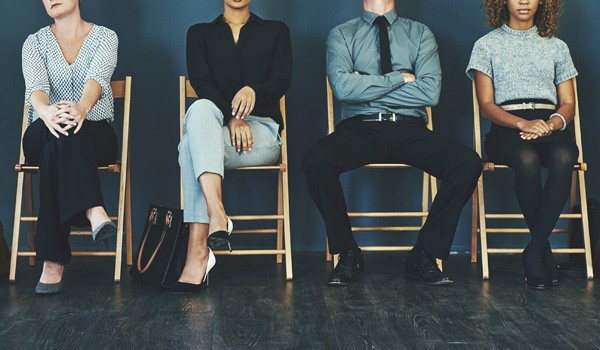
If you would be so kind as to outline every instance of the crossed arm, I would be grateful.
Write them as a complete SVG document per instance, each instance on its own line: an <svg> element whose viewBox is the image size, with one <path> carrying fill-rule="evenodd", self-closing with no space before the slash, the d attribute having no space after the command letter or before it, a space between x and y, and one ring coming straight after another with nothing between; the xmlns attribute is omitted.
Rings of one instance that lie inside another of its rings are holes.
<svg viewBox="0 0 600 350"><path fill-rule="evenodd" d="M327 71L333 91L338 99L347 103L378 103L392 107L423 107L436 105L439 101L441 86L441 69L435 39L430 30L424 29L421 36L420 44L414 66L414 74L395 71L382 75L364 75L354 71L354 65L349 46L341 31L335 29L330 32L327 42Z"/></svg>

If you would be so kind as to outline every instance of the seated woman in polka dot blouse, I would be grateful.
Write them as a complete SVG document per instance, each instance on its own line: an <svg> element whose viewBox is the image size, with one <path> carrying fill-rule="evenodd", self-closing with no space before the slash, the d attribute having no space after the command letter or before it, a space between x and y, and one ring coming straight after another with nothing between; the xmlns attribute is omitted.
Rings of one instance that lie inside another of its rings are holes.
<svg viewBox="0 0 600 350"><path fill-rule="evenodd" d="M43 271L36 289L37 294L56 293L62 291L62 277L65 264L69 263L71 254L68 238L72 226L91 226L94 240L106 242L108 238L116 235L117 229L105 212L97 167L116 162L118 150L117 138L111 125L114 109L110 80L116 66L118 41L117 35L112 30L81 20L79 0L42 0L48 14L55 22L27 38L22 48L22 65L26 88L25 101L29 108L28 127L23 138L23 149L28 164L40 166L40 201L36 239L36 259L44 262Z"/></svg>

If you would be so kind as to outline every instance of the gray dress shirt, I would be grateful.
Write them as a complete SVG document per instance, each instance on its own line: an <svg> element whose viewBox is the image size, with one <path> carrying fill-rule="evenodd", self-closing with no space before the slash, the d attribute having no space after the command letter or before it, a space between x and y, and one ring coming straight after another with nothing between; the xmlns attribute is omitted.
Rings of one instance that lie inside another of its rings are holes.
<svg viewBox="0 0 600 350"><path fill-rule="evenodd" d="M358 115L368 115L380 113L396 113L406 116L427 118L425 107L438 104L441 87L441 70L436 42L433 33L423 24L401 17L393 10L384 15L388 22L391 55L393 72L381 75L379 44L379 28L375 21L378 15L364 10L362 17L351 20L332 29L327 40L327 74L334 94L342 103L342 119L349 118ZM401 72L413 73L416 77L416 82L405 83ZM361 72L361 76L354 74L355 71Z"/></svg>

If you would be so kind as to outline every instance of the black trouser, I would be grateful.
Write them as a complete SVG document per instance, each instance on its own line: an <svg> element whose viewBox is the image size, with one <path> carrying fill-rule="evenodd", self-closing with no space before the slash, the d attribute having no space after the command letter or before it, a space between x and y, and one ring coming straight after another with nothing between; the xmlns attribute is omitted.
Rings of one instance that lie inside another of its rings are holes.
<svg viewBox="0 0 600 350"><path fill-rule="evenodd" d="M510 166L515 172L515 188L517 199L531 234L531 249L542 250L556 224L568 198L571 186L572 173L578 157L579 151L572 137L568 131L555 131L550 136L528 141L521 139L519 135L519 130L504 128L494 124L485 142L485 148L490 161ZM546 110L524 111L517 113L519 117L530 120L538 119L547 120L552 111ZM541 169L542 164L548 168L548 175L545 185L542 190Z"/></svg>
<svg viewBox="0 0 600 350"><path fill-rule="evenodd" d="M318 142L309 150L303 161L303 167L311 195L324 220L329 241L330 252L337 254L357 246L352 233L343 191L338 177L342 173L372 163L402 163L416 167L442 180L439 191L430 209L429 216L419 234L416 245L436 257L447 260L462 208L472 195L482 168L481 159L473 150L455 141L430 131L421 120L390 122L370 122L354 117L343 121L337 126L336 131Z"/></svg>
<svg viewBox="0 0 600 350"><path fill-rule="evenodd" d="M23 140L23 149L28 165L39 165L40 185L39 184L40 202L36 235L36 259L53 261L65 264L70 263L71 253L68 238L72 226L88 226L89 223L85 215L86 209L104 205L97 167L114 163L117 158L118 148L117 139L113 129L107 121L85 121L79 133L73 134L74 128L68 131L70 136L62 135L57 139L47 128L41 119L37 119L26 130Z"/></svg>

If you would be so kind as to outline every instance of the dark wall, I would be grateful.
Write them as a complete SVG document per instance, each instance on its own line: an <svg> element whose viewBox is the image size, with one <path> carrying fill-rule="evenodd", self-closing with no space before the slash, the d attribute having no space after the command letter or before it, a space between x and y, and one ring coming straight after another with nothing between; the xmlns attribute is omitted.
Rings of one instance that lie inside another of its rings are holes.
<svg viewBox="0 0 600 350"><path fill-rule="evenodd" d="M138 241L149 203L178 207L179 171L177 160L178 126L178 75L185 75L185 36L187 28L194 23L211 21L223 10L221 0L182 0L165 2L133 0L83 0L83 18L117 31L120 39L119 62L113 78L122 79L127 75L133 76L131 146L134 242ZM333 26L361 15L361 0L254 0L252 11L264 18L283 20L291 29L294 54L294 83L287 96L292 238L295 250L323 250L325 241L322 221L308 194L301 169L301 159L307 149L326 133L325 68L325 42L328 32ZM464 73L473 43L489 31L477 0L460 1L430 0L409 1L397 0L398 14L427 24L436 35L443 67L443 89L440 104L433 110L435 129L468 145L472 145L472 106L470 82ZM12 237L16 175L12 169L18 158L24 84L21 69L21 46L27 35L51 23L40 1L9 1L0 13L2 54L0 58L0 96L4 115L0 140L0 214L9 242ZM585 158L589 165L587 189L589 197L598 197L600 190L597 181L600 163L596 98L599 94L600 69L597 64L600 48L594 34L600 32L600 23L597 19L600 3L595 0L570 1L565 4L560 37L568 43L575 63L580 73L579 82ZM415 211L420 204L420 174L414 170L385 171L362 169L342 176L350 210L390 211L395 209ZM271 203L275 196L273 175L229 173L225 181L225 205L230 214L253 213L276 209ZM486 177L488 205L492 210L518 210L512 189L512 171L490 175ZM471 211L468 205L463 213L454 243L454 250L468 250ZM359 241L365 243L401 242L412 244L414 234L361 234ZM115 176L104 175L106 200L109 211L116 211ZM268 242L267 237L251 239L235 237L237 244L252 246ZM74 245L87 245L92 241L85 237L73 239ZM508 236L501 241L522 242L523 236Z"/></svg>

